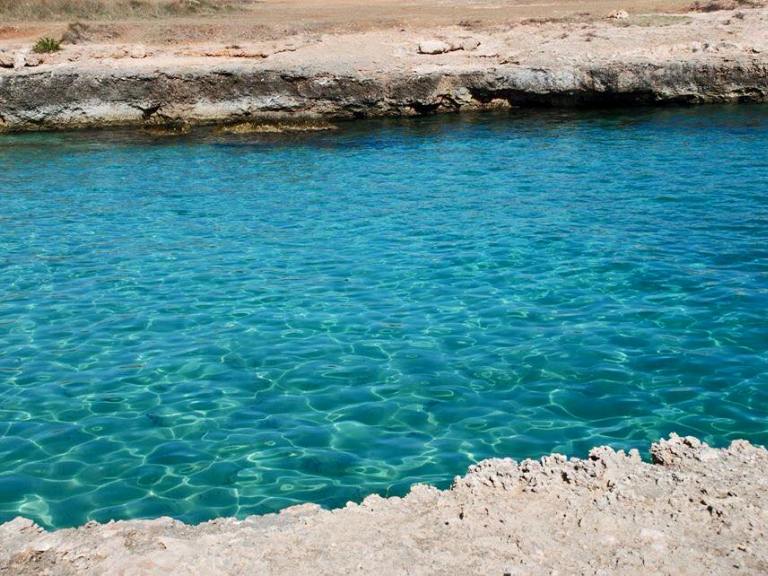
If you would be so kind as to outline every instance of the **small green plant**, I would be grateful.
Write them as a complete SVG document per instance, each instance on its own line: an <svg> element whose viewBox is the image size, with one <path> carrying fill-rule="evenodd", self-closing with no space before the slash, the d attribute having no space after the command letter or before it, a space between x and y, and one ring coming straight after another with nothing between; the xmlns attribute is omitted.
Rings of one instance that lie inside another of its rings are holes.
<svg viewBox="0 0 768 576"><path fill-rule="evenodd" d="M50 53L58 51L61 49L61 43L60 41L50 37L41 37L36 43L33 48L33 52L40 54L45 53Z"/></svg>

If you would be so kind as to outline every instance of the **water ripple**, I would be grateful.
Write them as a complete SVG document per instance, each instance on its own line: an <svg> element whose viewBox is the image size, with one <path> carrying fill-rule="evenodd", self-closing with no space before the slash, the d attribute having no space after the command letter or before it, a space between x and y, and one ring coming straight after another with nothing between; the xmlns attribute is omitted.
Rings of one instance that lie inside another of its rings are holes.
<svg viewBox="0 0 768 576"><path fill-rule="evenodd" d="M768 444L768 146L768 108L746 107L599 113L558 112L358 124L329 135L231 137L201 134L169 141L128 133L5 136L0 148L0 521L21 513L53 528L115 518L170 515L189 521L270 511L305 500L336 506L373 492L400 494L413 482L445 483L470 463L489 456L535 456L555 450L582 455L595 443L637 447L671 431L696 434L719 445L737 436Z"/></svg>

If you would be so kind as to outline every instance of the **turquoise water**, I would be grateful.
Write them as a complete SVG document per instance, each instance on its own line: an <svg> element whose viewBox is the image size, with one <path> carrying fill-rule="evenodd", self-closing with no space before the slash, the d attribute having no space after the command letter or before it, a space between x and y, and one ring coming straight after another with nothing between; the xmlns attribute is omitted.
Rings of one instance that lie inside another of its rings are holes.
<svg viewBox="0 0 768 576"><path fill-rule="evenodd" d="M22 514L52 528L117 518L170 515L195 523L215 516L263 513L308 500L333 507L373 492L402 495L413 482L447 483L471 463L490 456L528 457L556 451L582 456L595 444L640 448L671 431L696 435L719 446L738 436L768 444L768 107L742 107L598 113L554 112L353 124L333 133L285 137L226 137L206 132L177 139L158 139L133 133L23 135L0 138L0 521Z"/></svg>

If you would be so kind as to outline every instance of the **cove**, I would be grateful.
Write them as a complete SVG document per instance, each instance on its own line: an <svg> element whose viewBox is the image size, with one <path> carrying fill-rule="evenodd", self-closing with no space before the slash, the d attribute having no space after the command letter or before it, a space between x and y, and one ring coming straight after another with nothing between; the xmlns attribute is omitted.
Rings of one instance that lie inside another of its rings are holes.
<svg viewBox="0 0 768 576"><path fill-rule="evenodd" d="M212 129L168 139L128 131L5 135L0 140L0 522L21 514L47 527L74 526L88 521L168 515L188 521L271 512L302 501L337 507L373 492L402 495L416 481L444 486L471 463L489 457L532 457L555 451L581 456L598 443L623 448L645 446L670 432L693 434L719 447L735 437L768 444L768 107L747 105L645 110L523 112L344 124L337 131L300 135L223 135Z"/></svg>

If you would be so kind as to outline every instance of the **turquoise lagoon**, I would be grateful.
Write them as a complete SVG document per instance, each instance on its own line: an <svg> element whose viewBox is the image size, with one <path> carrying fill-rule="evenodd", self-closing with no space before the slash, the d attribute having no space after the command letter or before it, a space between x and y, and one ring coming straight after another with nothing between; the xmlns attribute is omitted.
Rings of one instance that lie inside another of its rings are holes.
<svg viewBox="0 0 768 576"><path fill-rule="evenodd" d="M0 521L22 514L50 528L77 525L86 521L170 515L193 523L218 516L262 513L309 501L335 507L373 492L403 495L415 481L445 486L471 463L491 456L533 457L554 451L583 456L594 444L642 448L670 431L696 435L719 446L737 437L768 444L768 107L744 106L598 112L540 112L351 124L336 132L298 136L222 136L210 131L164 140L132 132L4 136L0 141Z"/></svg>

